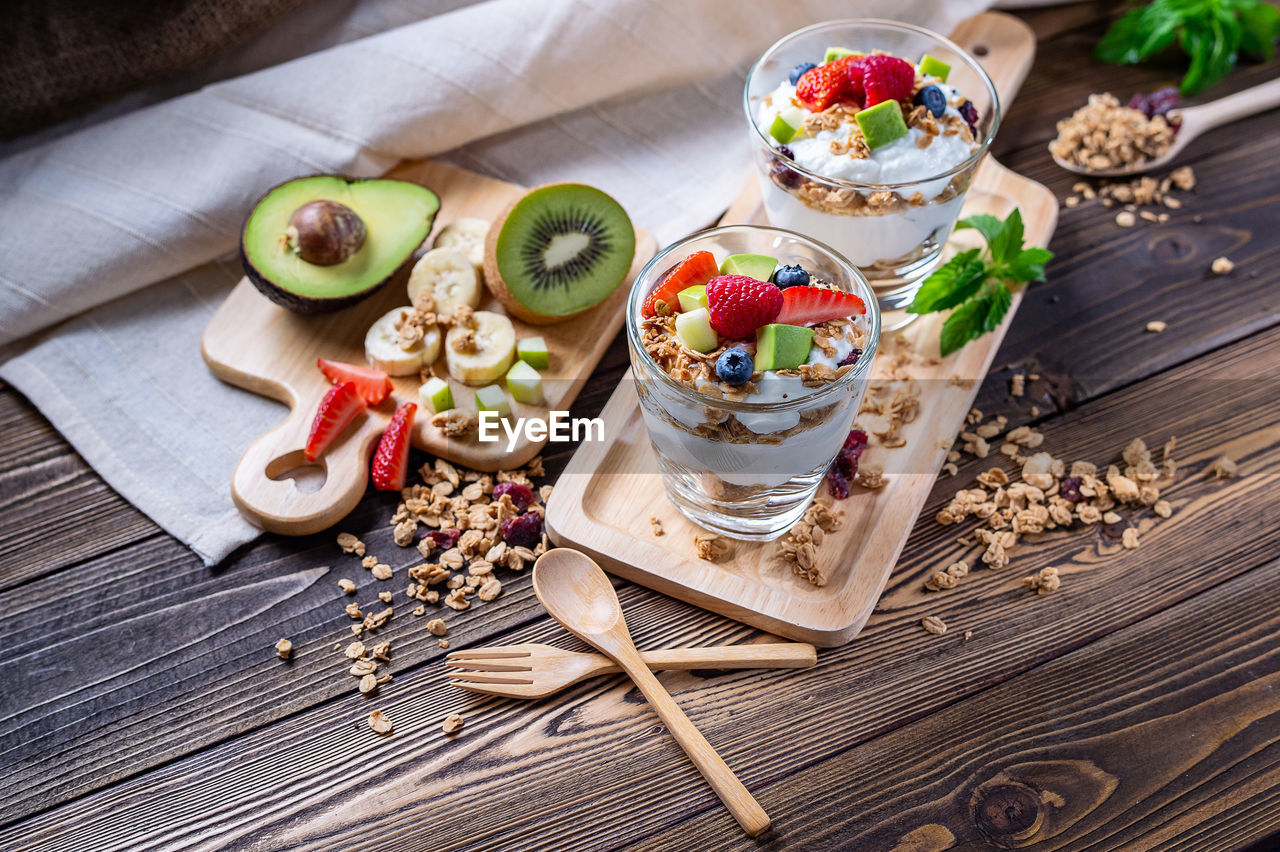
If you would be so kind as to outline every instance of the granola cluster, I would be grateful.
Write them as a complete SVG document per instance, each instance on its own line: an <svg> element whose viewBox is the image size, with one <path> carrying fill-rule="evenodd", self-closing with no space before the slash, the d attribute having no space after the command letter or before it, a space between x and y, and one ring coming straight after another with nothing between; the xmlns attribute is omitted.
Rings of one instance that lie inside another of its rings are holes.
<svg viewBox="0 0 1280 852"><path fill-rule="evenodd" d="M1094 171L1140 165L1165 154L1173 143L1175 131L1165 117L1160 115L1150 118L1141 110L1123 106L1112 94L1092 94L1085 105L1057 125L1058 135L1049 145L1050 154L1059 159Z"/></svg>
<svg viewBox="0 0 1280 852"><path fill-rule="evenodd" d="M1190 165L1175 169L1163 178L1143 176L1126 181L1103 181L1096 188L1083 180L1072 185L1072 194L1064 199L1063 204L1068 208L1078 207L1082 202L1098 201L1106 208L1122 207L1115 215L1115 223L1122 227L1133 227L1139 220L1161 224L1170 220L1169 212L1146 209L1151 207L1178 210L1184 206L1184 199L1172 191L1192 191L1196 184L1196 177Z"/></svg>
<svg viewBox="0 0 1280 852"><path fill-rule="evenodd" d="M843 512L833 508L828 498L818 497L810 504L801 520L778 540L777 555L786 562L790 563L794 573L816 586L824 586L830 577L830 567L819 563L817 551L823 542L826 535L839 529L842 522Z"/></svg>

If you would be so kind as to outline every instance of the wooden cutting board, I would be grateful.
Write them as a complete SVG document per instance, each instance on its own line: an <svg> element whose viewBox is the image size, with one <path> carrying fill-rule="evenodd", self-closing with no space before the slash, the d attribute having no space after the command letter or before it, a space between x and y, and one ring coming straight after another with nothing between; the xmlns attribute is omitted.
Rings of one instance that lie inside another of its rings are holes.
<svg viewBox="0 0 1280 852"><path fill-rule="evenodd" d="M633 378L628 372L603 410L606 442L582 445L561 477L547 506L547 528L555 543L583 550L618 575L779 635L824 646L843 645L855 636L870 616L944 460L1020 302L1020 291L1000 328L945 358L936 358L941 316L927 316L901 331L925 357L910 370L922 387L919 417L900 431L907 445L890 450L877 447L871 460L885 466L887 485L876 491L859 489L837 506L844 511L844 527L824 539L817 556L831 574L821 588L793 574L789 565L777 557L777 543L733 542L733 552L720 562L698 559L692 539L699 529L677 512L665 495L638 406ZM1011 172L989 158L978 169L963 214L989 213L1003 217L1019 206L1024 220L1026 245L1047 246L1057 223L1057 200L1046 187ZM1036 43L1029 27L1006 15L989 12L964 22L952 38L979 57L996 85L1006 110L1030 67ZM766 223L754 174L742 195L721 223ZM655 537L649 518L658 517L665 534ZM880 355L874 375L881 378L888 359Z"/></svg>
<svg viewBox="0 0 1280 852"><path fill-rule="evenodd" d="M285 403L291 410L284 422L255 441L242 456L233 477L232 495L241 512L253 523L273 532L301 536L328 528L350 512L367 489L369 456L397 404L418 400L416 377L395 378L394 395L345 431L317 464L308 465L301 453L318 403L330 385L316 367L317 357L365 365L363 339L370 324L387 311L408 303L406 284L412 261L378 292L361 303L333 313L307 316L292 313L267 300L246 278L240 281L214 315L202 337L202 354L211 371L221 380ZM513 415L545 417L547 410L567 410L624 321L624 304L631 280L656 249L652 236L637 230L635 260L626 280L605 302L579 317L555 325L533 326L512 318L517 337L542 336L550 353L550 369L542 371L546 406L530 406L513 402ZM430 186L440 197L441 207L433 231L463 216L493 219L526 191L518 186L434 162L418 161L400 165L386 176ZM487 471L519 467L536 455L547 441L530 441L522 435L510 453L505 439L491 443L468 438L446 438L420 404L412 435L413 446L467 467ZM458 408L474 411L473 389L450 378ZM506 313L494 299L486 298L481 309Z"/></svg>

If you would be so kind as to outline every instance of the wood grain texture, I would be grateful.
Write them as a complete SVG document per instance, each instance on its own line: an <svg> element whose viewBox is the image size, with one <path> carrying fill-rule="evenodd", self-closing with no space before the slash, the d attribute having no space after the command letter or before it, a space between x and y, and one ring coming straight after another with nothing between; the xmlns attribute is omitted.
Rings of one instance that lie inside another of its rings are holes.
<svg viewBox="0 0 1280 852"><path fill-rule="evenodd" d="M100 792L7 828L0 841L50 849L163 848L317 848L390 848L529 848L607 848L660 833L702 813L731 838L737 830L694 775L672 777L681 755L644 718L636 696L612 680L585 684L546 706L468 699L445 690L437 665L397 668L396 690L375 701L398 723L392 742L370 741L362 703L326 656L303 678L292 665L265 666L238 680L234 661L268 661L278 632L260 615L247 627L215 633L147 668L141 681L94 684L92 659L59 657L41 673L81 708L42 728L40 707L6 721L0 739L8 822L96 790ZM1219 491L1196 477L1179 514L1144 537L1143 549L1125 556L1107 530L1044 542L1001 575L978 574L944 601L952 632L932 642L914 624L937 600L920 601L918 583L955 550L952 530L917 523L883 606L857 641L806 672L663 675L663 681L716 742L735 740L725 755L772 812L772 784L860 743L858 755L901 724L910 741L885 750L887 765L920 741L912 721L1002 681L1015 693L1028 671L1128 624L1147 632L1152 649L1146 665L1163 665L1160 627L1143 627L1150 615L1182 600L1192 615L1206 588L1276 554L1275 459L1253 452L1249 476ZM1138 431L1154 442L1177 429L1198 474L1220 446L1277 420L1256 404L1261 389L1245 381L1238 404L1205 402L1236 390L1169 382L1112 393L1172 367L1226 363L1246 369L1275 349L1277 272L1276 173L1270 166L1280 115L1272 113L1240 123L1238 134L1203 137L1187 154L1202 180L1183 212L1161 230L1119 229L1084 207L1062 211L1049 283L1030 288L979 396L979 406L1042 425L1054 451L1102 458ZM200 596L219 577L268 579L339 562L327 537L286 541L268 536L211 573L173 541L131 543L121 524L154 528L88 471L70 479L46 475L38 464L82 464L23 401L0 435L0 498L19 480L39 483L32 500L9 501L0 516L0 577L29 579L16 593L0 595L0 613L24 609L22 629L0 634L0 647L55 648L82 622L116 624L123 603L136 615L151 601ZM1074 179L1046 164L1051 127L1093 91L1149 89L1177 79L1175 66L1108 67L1087 58L1113 4L1098 2L1023 13L1047 40L992 150L1000 160L1066 196ZM1202 790L1202 800L1169 794L1159 811L1128 816L1133 837L1162 824L1167 849L1186 836L1191 848L1274 849L1280 785L1272 774L1210 760L1190 767L1173 787ZM620 590L630 625L642 646L742 641L750 630L626 583ZM563 642L516 578L483 628L454 635L455 647L529 639ZM781 825L791 828L793 800L809 825L814 804L843 794L855 805L823 813L832 827L868 816L857 804L875 791L861 774L841 774L837 784L780 794ZM342 635L333 601L290 615L303 593L267 611L293 634ZM597 414L628 363L617 339L572 408L577 417ZM1070 576L1059 596L1028 602L1017 578L1045 564L1064 565ZM382 495L370 495L343 525L367 539L389 537ZM1275 77L1280 64L1242 65L1211 97ZM124 634L141 649L170 647L181 632L178 622L162 619L149 634ZM1046 377L1019 401L1007 397L1009 373L1040 367ZM1221 282L1202 273L1223 245L1242 266ZM1158 336L1140 333L1147 318L1174 322L1165 304L1196 320ZM438 731L445 712L465 711L469 724L451 745ZM25 441L37 431L59 449L24 463ZM1132 708L1135 731L1167 706L1148 700ZM1154 253L1167 235L1177 236L1185 261ZM1231 589L1261 611L1269 606L1246 581ZM957 485L944 479L924 509L930 515ZM546 453L549 473L560 471L570 451L554 447ZM1020 731L994 742L973 734L974 750L1004 748ZM396 642L404 655L423 653L424 638ZM1071 847L1124 848L1102 835ZM1127 683L1131 671L1122 669L1090 684ZM916 783L906 776L888 795L907 798ZM536 821L530 812L551 804L564 814ZM75 532L60 540L46 532L71 520ZM0 670L0 694L7 694L16 669ZM952 645L964 629L976 630L970 646ZM952 736L927 757L961 748ZM1004 713L1000 705L986 705L976 721ZM577 743L595 740L595 751L577 756ZM33 738L17 767L14 748ZM496 825L511 807L517 823ZM203 678L196 655L216 673ZM0 405L21 397L5 388ZM619 829L622 812L637 824Z"/></svg>
<svg viewBox="0 0 1280 852"><path fill-rule="evenodd" d="M1280 370L1279 328L1081 408L1062 419L1047 448L1068 458L1108 459L1135 433L1157 442L1171 431L1179 436L1184 475L1165 494L1175 508L1171 520L1134 515L1144 543L1139 551L1123 551L1116 528L1054 533L1017 551L1013 566L1002 572L980 571L944 597L927 595L919 587L936 566L955 557L957 529L920 524L879 608L856 643L821 653L817 668L784 672L740 672L713 677L689 673L663 674L663 681L753 791L1000 683L1272 560L1280 541L1273 496L1280 451L1280 401L1270 389ZM195 848L294 849L605 848L640 840L717 805L669 741L657 735L643 705L615 680L581 684L554 701L535 704L458 695L445 687L443 666L429 665L398 672L392 688L373 702L347 694L9 827L0 841L18 848ZM619 595L639 646L740 641L749 630L635 586L623 585ZM263 689L299 690L296 671L200 696L223 707L263 699ZM561 628L539 617L483 641L567 641ZM1023 589L1019 578L1048 564L1061 567L1066 579L1059 594L1037 599ZM1220 483L1204 476L1208 465L1224 448L1242 463L1240 477ZM385 710L398 727L390 741L377 738L362 723L371 706ZM449 740L438 729L445 715L457 710L469 719L462 733ZM952 627L942 638L924 633L917 622L934 613ZM316 680L344 678L328 656L317 662ZM33 761L18 775L53 777L52 763ZM264 631L251 652L267 657L271 633ZM211 707L207 720L185 719L187 727L217 724L218 710ZM3 792L30 808L18 781ZM78 757L101 767L101 752L85 750ZM503 808L476 810L473 803L497 798ZM736 832L728 815L719 813L719 832ZM156 739L155 725L177 724L160 714L146 738ZM163 800L164 815L147 815ZM936 497L957 486L943 482Z"/></svg>
<svg viewBox="0 0 1280 852"><path fill-rule="evenodd" d="M487 471L519 467L535 455L546 441L532 441L522 432L510 450L506 441L487 442L446 436L418 401L418 376L394 378L394 396L371 409L339 437L317 464L325 476L314 488L302 488L280 474L307 464L301 454L314 416L314 406L330 385L314 364L318 357L364 365L364 336L370 324L384 313L406 303L407 264L387 286L366 300L338 312L306 316L295 314L267 300L246 278L239 282L210 321L201 341L204 360L220 379L287 404L291 412L280 425L256 439L240 458L232 482L232 495L245 517L265 530L299 536L329 528L352 510L367 488L369 455L397 404L416 402L421 407L411 432L414 446L460 464ZM517 338L541 336L548 346L551 368L543 372L545 405L511 404L515 417L545 417L548 410L567 410L621 325L629 282L656 249L652 237L637 230L635 258L627 279L604 302L578 317L554 325L535 326L512 317ZM441 197L442 212L438 225L466 216L493 220L525 192L521 187L437 163L420 161L401 164L388 176L428 185ZM457 410L475 412L474 389L451 378ZM479 308L506 314L497 301L484 291Z"/></svg>
<svg viewBox="0 0 1280 852"><path fill-rule="evenodd" d="M994 850L1011 849L1227 850L1240 848L1248 839L1280 830L1276 789L1280 782L1280 646L1275 641L1280 612L1254 603L1280 594L1280 561L1272 561L1160 614L873 741L817 763L758 791L775 812L775 830L766 849ZM712 812L627 848L636 849L741 849ZM948 652L962 659L973 652L953 642Z"/></svg>

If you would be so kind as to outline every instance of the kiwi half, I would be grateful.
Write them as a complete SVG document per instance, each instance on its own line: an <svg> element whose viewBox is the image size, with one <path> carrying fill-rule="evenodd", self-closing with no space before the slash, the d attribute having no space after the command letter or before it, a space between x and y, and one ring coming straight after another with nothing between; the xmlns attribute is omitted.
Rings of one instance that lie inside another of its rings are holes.
<svg viewBox="0 0 1280 852"><path fill-rule="evenodd" d="M511 314L535 325L564 321L601 303L625 280L635 253L635 231L627 214L618 202L601 190L581 184L561 183L534 188L511 206L489 229L485 253L485 279L487 287Z"/></svg>

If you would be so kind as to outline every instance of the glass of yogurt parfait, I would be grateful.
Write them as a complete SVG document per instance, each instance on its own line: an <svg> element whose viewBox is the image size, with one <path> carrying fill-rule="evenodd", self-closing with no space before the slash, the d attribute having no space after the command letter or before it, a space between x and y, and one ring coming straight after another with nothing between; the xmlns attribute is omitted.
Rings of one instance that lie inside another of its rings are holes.
<svg viewBox="0 0 1280 852"><path fill-rule="evenodd" d="M743 101L753 140L765 211L771 224L820 239L853 261L872 284L884 313L908 306L923 279L939 264L942 247L958 218L972 177L998 128L1001 110L993 83L977 61L952 41L922 28L884 20L865 19L827 22L798 30L775 43L750 69Z"/></svg>
<svg viewBox="0 0 1280 852"><path fill-rule="evenodd" d="M669 499L685 516L708 530L742 540L769 540L782 534L802 516L831 463L846 441L866 390L880 332L880 315L872 289L858 269L838 252L806 236L771 227L735 225L698 232L664 249L643 268L632 287L627 305L627 336L641 411Z"/></svg>

